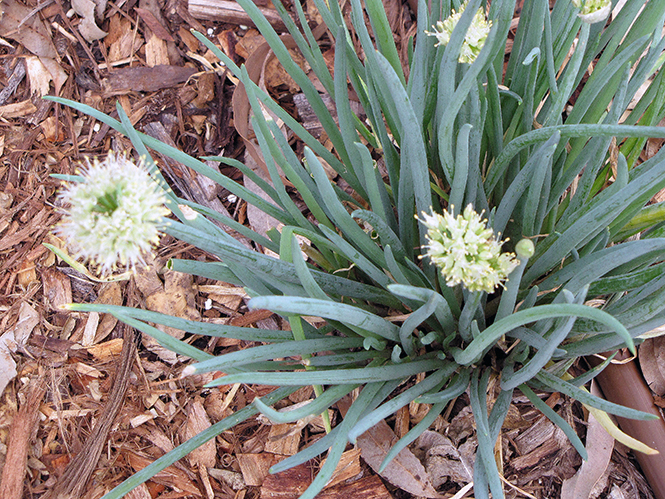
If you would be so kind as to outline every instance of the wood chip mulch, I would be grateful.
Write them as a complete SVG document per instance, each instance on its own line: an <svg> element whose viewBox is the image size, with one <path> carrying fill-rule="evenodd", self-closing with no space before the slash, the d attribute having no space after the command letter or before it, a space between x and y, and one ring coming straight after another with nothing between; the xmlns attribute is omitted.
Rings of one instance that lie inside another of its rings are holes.
<svg viewBox="0 0 665 499"><path fill-rule="evenodd" d="M286 327L275 315L246 311L244 291L227 284L162 270L165 262L172 257L206 260L206 254L164 236L151 267L127 281L99 283L62 262L42 244L63 245L50 231L59 218L56 193L60 183L52 174L73 174L81 160L113 150L131 150L130 142L103 124L68 107L41 99L42 94L56 95L81 102L117 118L116 103L120 104L136 128L194 156L217 155L243 159L245 144L234 128L232 97L236 82L222 69L211 64L216 59L189 33L192 28L206 34L238 63L245 62L263 40L234 1L190 0L109 2L100 16L92 14L98 2L50 0L44 2L3 0L0 27L0 345L0 499L96 499L179 444L270 391L269 387L237 385L213 389L200 388L212 375L179 379L186 362L109 316L66 312L61 307L69 302L100 303L135 306L222 324L276 328ZM279 426L258 417L228 430L126 495L134 499L297 497L308 485L320 462L310 462L278 475L268 475L268 467L324 435L322 419ZM562 480L574 474L580 462L552 425L523 399L515 398L503 440L507 497L556 497ZM397 498L416 497L396 486L416 477L377 476L360 456L364 449L349 447L334 478L320 497ZM169 158L155 155L160 168L178 194L227 213L243 223L247 223L247 205ZM627 497L651 497L646 484L625 451L617 449L606 479L608 489L615 485ZM474 429L465 396L461 398L434 425L456 444L472 446ZM385 1L398 39L409 39L414 21L407 2ZM291 84L276 66L265 65L270 92L296 112ZM382 430L401 436L424 415L417 403L398 412ZM240 341L188 336L183 338L203 350L216 354L250 346ZM554 393L547 401L583 432L581 408ZM283 26L268 1L257 1L277 30ZM439 484L451 497L463 484L449 477ZM292 395L285 404L300 403L313 395L308 387ZM222 166L221 172L241 182L242 173ZM339 420L339 406L330 411L333 422ZM313 16L311 0L304 5Z"/></svg>

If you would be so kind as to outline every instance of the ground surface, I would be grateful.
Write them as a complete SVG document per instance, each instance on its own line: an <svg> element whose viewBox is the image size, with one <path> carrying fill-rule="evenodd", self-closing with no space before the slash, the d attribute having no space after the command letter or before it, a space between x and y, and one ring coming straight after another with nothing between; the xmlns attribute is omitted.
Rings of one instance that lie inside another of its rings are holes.
<svg viewBox="0 0 665 499"><path fill-rule="evenodd" d="M190 33L190 27L208 34L232 59L262 68L264 86L296 115L307 112L293 104L298 90L273 60L253 56L265 41L229 3L226 10L172 1L109 2L97 24L107 33L100 38L88 5L79 2L77 15L60 0L26 4L4 0L0 32L0 128L0 384L0 464L3 468L0 496L4 499L63 497L98 498L120 482L203 429L247 405L270 389L243 385L204 391L205 377L179 378L186 360L176 358L107 315L66 313L59 307L70 302L125 304L223 324L280 328L282 322L264 311L247 312L243 290L221 283L162 270L165 262L174 256L206 260L204 253L165 237L151 266L128 281L100 283L72 269L42 244L62 245L50 232L59 217L55 193L60 183L51 174L72 174L83 158L132 149L128 140L88 116L39 98L46 93L80 101L115 117L118 102L136 127L195 156L218 155L243 159L245 146L234 125L246 118L231 101L236 82L223 71L213 72L209 61L215 61ZM281 425L254 418L224 433L134 491L129 497L294 498L305 489L319 462L310 462L277 476L267 475L266 468L323 435L321 421ZM413 497L427 495L433 484L449 498L472 480L467 469L475 447L474 427L465 396L460 398L438 419L427 438L379 477L368 465L389 440L404 433L423 416L426 407L412 404L345 453L344 465L321 497ZM502 456L508 497L558 497L562 481L575 473L581 461L564 438L522 398L516 397L496 454ZM160 168L179 194L228 213L240 222L257 226L266 222L248 212L246 204L173 160L156 155ZM611 460L600 470L599 491L612 497L650 497L648 489L625 450L615 448ZM408 4L385 2L398 44L413 33L413 19ZM585 435L585 417L581 409L555 393L546 401ZM185 336L198 347L217 354L248 346L242 342ZM292 404L310 398L310 390L303 390L290 397ZM222 173L242 182L242 173L223 166ZM325 34L320 40L325 54L333 58ZM318 20L307 2L313 24ZM330 415L338 420L340 405Z"/></svg>

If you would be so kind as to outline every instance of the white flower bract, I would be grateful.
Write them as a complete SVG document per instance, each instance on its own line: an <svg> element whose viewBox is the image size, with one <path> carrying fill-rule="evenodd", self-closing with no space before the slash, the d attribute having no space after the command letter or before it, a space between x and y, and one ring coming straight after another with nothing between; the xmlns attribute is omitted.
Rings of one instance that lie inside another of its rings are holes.
<svg viewBox="0 0 665 499"><path fill-rule="evenodd" d="M441 215L436 213L429 215L423 212L421 221L428 229L426 236L427 242L425 255L439 268L449 287L462 283L469 291L480 291L493 292L497 286L502 284L519 263L513 253L501 253L501 247L503 243L496 240L492 230L486 227L486 222L469 204L462 214L455 217L447 211Z"/></svg>
<svg viewBox="0 0 665 499"><path fill-rule="evenodd" d="M159 226L165 216L171 212L164 206L165 199L162 189L150 176L143 164L137 165L124 156L110 153L104 161L95 159L76 172L83 177L83 182L72 182L61 189L57 197L66 207L60 222L55 228L56 234L64 239L74 256L84 259L97 267L103 275L116 269L120 265L133 269L137 263L143 263L143 258L159 241Z"/></svg>
<svg viewBox="0 0 665 499"><path fill-rule="evenodd" d="M461 63L473 63L479 54L484 45L490 31L492 25L491 21L488 21L482 8L480 8L476 13L468 30L461 48L458 61ZM426 34L437 37L438 42L435 46L446 45L449 43L451 35L463 13L468 3L468 0L460 6L459 13L453 9L451 15L443 21L439 21L433 26L434 32L426 32Z"/></svg>

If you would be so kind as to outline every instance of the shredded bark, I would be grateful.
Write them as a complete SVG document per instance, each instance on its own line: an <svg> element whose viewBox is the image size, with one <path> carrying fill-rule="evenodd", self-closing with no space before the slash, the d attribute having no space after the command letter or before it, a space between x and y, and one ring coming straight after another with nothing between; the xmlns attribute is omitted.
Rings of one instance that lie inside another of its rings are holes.
<svg viewBox="0 0 665 499"><path fill-rule="evenodd" d="M81 450L68 465L55 488L44 496L45 499L75 499L80 497L97 465L100 456L107 441L108 434L123 404L129 383L129 378L135 358L136 348L136 335L133 328L123 325L123 347L116 372L115 381L107 402L104 406L91 435L85 442Z"/></svg>
<svg viewBox="0 0 665 499"><path fill-rule="evenodd" d="M0 484L0 496L4 499L19 499L23 498L24 478L27 470L26 465L30 443L39 418L39 408L46 392L46 388L43 378L39 377L32 380L25 391L25 402L21 404L12 424L9 437L9 443L4 467Z"/></svg>

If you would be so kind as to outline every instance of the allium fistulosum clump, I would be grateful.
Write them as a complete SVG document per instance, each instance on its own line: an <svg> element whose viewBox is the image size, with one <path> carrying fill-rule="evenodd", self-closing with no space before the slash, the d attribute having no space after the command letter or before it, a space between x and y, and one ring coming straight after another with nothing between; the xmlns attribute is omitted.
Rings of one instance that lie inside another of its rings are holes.
<svg viewBox="0 0 665 499"><path fill-rule="evenodd" d="M327 482L344 448L370 427L413 401L431 405L427 416L398 442L386 457L384 465L428 427L455 397L467 392L475 415L479 443L474 470L474 497L504 496L493 450L515 390L519 389L564 431L583 458L586 449L573 429L536 396L533 389L562 392L596 409L628 418L649 419L649 415L591 396L583 387L605 364L574 380L567 372L580 356L626 348L634 352L642 334L665 324L665 205L648 203L665 185L665 149L645 161L637 161L648 137L665 137L665 130L656 126L665 114L662 21L665 16L665 1L630 1L608 22L593 22L571 1L526 0L509 55L504 54L515 0L453 2L420 0L417 32L406 66L399 57L381 0L351 0L351 26L346 25L338 3L315 0L335 47L334 72L329 71L298 1L293 4L299 26L279 1L274 2L301 53L336 106L332 116L310 78L300 69L279 37L251 0L239 0L311 105L335 149L328 151L204 35L197 36L243 84L254 113L252 123L271 182L255 179L271 203L194 158L134 130L119 106L120 122L83 104L52 98L100 120L131 139L139 154L149 159L149 148L172 157L273 216L284 226L266 236L191 201L177 198L164 183L166 202L175 217L163 230L214 255L210 262L171 260L171 269L244 286L252 297L247 306L274 311L290 323L290 332L240 328L197 322L132 308L77 304L72 310L108 312L195 360L185 373L221 371L227 374L208 384L257 383L281 387L182 444L104 496L116 499L209 439L260 412L281 423L318 414L358 388L359 393L343 420L313 445L272 467L276 473L327 452L326 461L303 498L313 498ZM195 333L270 343L215 357L158 331L151 322ZM270 407L301 386L315 385L317 398L298 410L280 414ZM469 32L480 15L489 32L476 40L473 57L462 57ZM299 158L267 110L306 145ZM256 245L251 250L210 222L211 218L233 227ZM355 191L352 197L327 178L324 161ZM501 390L486 411L490 378L500 376ZM281 171L307 206L301 210L284 187ZM361 103L363 118L351 111L350 88ZM327 324L316 329L303 316L321 316ZM284 357L303 363L300 370L274 361ZM235 160L219 157L217 161L252 172ZM296 235L311 241L304 258ZM570 103L591 62L594 69ZM385 318L390 311L404 315L403 323ZM352 36L363 46L362 59L352 47ZM410 387L391 399L391 392L407 381ZM451 28L445 39L426 34ZM185 218L182 204L199 213ZM271 249L279 258L264 255L262 248Z"/></svg>

